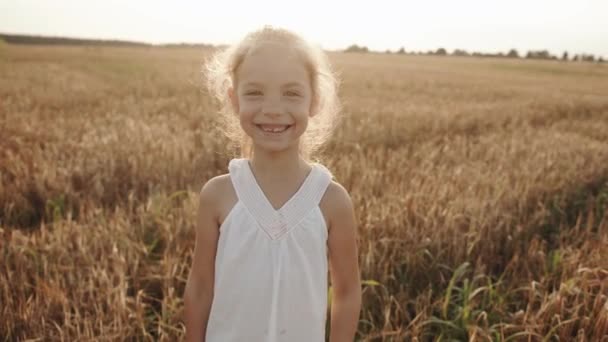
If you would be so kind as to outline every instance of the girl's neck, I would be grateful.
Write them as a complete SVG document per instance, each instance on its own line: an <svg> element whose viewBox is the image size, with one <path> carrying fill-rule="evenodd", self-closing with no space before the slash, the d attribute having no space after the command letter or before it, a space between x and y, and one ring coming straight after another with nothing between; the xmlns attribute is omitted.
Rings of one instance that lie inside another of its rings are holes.
<svg viewBox="0 0 608 342"><path fill-rule="evenodd" d="M257 150L254 147L253 155L250 159L250 165L257 175L263 175L275 179L280 179L291 178L295 175L305 174L309 171L310 167L306 161L301 157L297 151L287 151L276 153L268 153L267 151Z"/></svg>

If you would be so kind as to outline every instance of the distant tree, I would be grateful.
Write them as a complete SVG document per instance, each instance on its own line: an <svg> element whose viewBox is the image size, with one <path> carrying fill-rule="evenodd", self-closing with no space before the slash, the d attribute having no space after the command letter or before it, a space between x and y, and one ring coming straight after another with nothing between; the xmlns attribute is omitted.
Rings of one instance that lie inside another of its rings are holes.
<svg viewBox="0 0 608 342"><path fill-rule="evenodd" d="M593 54L583 54L582 56L582 60L588 62L594 62L595 60L595 58Z"/></svg>
<svg viewBox="0 0 608 342"><path fill-rule="evenodd" d="M519 54L517 50L515 49L510 49L506 56L509 58L519 58Z"/></svg>
<svg viewBox="0 0 608 342"><path fill-rule="evenodd" d="M603 58L603 57L600 56L598 59L598 63L604 63L605 62Z"/></svg>
<svg viewBox="0 0 608 342"><path fill-rule="evenodd" d="M455 49L452 54L452 55L457 56L469 56L469 54L466 50L456 49Z"/></svg>
<svg viewBox="0 0 608 342"><path fill-rule="evenodd" d="M560 58L564 61L568 61L569 60L569 56L567 51L564 51L563 55L562 53L562 58Z"/></svg>
<svg viewBox="0 0 608 342"><path fill-rule="evenodd" d="M405 47L401 47L397 52L399 54L405 54L406 52L404 48Z"/></svg>
<svg viewBox="0 0 608 342"><path fill-rule="evenodd" d="M526 58L531 59L556 59L556 57L555 56L551 56L547 50L542 50L534 51L532 50L527 52Z"/></svg>
<svg viewBox="0 0 608 342"><path fill-rule="evenodd" d="M442 48L440 48L436 50L435 54L440 56L444 56L448 54L447 53L446 49Z"/></svg>
<svg viewBox="0 0 608 342"><path fill-rule="evenodd" d="M575 61L580 61L580 57L577 53L576 56L575 54L572 60Z"/></svg>
<svg viewBox="0 0 608 342"><path fill-rule="evenodd" d="M365 53L369 52L369 50L368 48L364 46L360 47L358 45L354 44L353 44L346 49L345 52L360 52Z"/></svg>
<svg viewBox="0 0 608 342"><path fill-rule="evenodd" d="M384 52L387 54L392 54L392 53L390 49L388 49Z"/></svg>

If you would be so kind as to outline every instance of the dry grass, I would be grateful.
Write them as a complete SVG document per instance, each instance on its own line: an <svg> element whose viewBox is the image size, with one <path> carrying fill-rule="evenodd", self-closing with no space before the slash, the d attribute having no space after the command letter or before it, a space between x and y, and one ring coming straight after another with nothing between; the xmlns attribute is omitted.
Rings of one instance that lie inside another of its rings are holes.
<svg viewBox="0 0 608 342"><path fill-rule="evenodd" d="M366 281L358 339L379 341L471 340L476 341L608 341L608 148L608 69L605 65L487 59L378 55L332 54L332 59L342 74L346 119L320 158L351 193L358 212L362 276ZM199 72L204 52L192 49L141 48L21 47L3 44L0 53L0 336L7 340L177 340L184 335L180 321L181 299L192 255L196 192L209 177L225 172L231 151L223 151L226 141L214 126L214 105L202 89Z"/></svg>

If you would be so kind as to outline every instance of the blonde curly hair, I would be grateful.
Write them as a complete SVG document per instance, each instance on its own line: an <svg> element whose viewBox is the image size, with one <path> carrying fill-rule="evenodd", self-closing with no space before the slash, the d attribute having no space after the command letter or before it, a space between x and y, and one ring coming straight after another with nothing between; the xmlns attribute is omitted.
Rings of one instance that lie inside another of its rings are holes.
<svg viewBox="0 0 608 342"><path fill-rule="evenodd" d="M299 151L302 157L309 160L322 146L328 140L338 121L341 107L338 95L338 79L329 62L328 56L321 48L308 42L293 32L284 29L267 26L246 35L239 43L217 51L206 62L203 70L209 92L219 101L221 118L224 132L228 137L240 150L241 157L251 158L253 152L251 140L240 127L238 116L234 113L228 93L230 88L235 86L236 71L251 51L261 44L269 42L274 42L291 46L302 59L310 75L312 92L312 101L311 112L315 113L310 119L308 127L301 139Z"/></svg>

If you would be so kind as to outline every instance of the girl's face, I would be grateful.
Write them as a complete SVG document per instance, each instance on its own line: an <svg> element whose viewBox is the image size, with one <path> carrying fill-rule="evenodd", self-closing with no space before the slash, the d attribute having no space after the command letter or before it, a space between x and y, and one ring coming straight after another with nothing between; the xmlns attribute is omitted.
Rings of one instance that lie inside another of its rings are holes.
<svg viewBox="0 0 608 342"><path fill-rule="evenodd" d="M250 54L246 56L236 72L236 88L230 90L230 96L235 110L239 115L241 127L253 141L254 149L262 149L269 152L279 152L287 150L293 150L297 152L300 138L307 128L308 120L311 113L312 93L310 76L303 62L294 51L289 48L276 43L266 43L253 50Z"/></svg>

